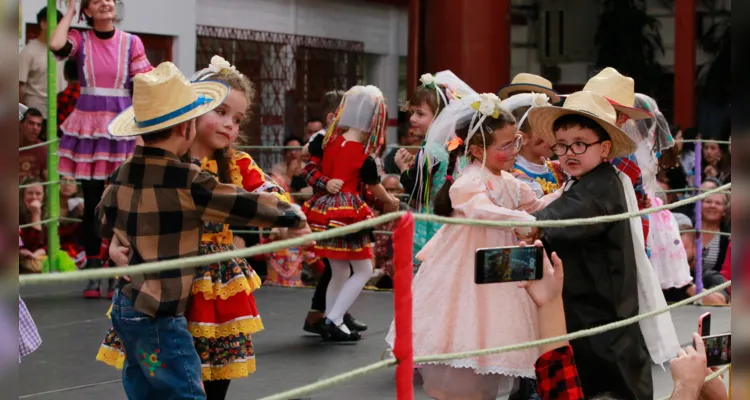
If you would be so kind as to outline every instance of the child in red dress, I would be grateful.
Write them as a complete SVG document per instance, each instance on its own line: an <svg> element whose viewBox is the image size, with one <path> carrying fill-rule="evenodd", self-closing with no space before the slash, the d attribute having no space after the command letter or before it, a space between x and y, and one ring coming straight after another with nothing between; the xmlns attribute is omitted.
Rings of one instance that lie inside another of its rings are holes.
<svg viewBox="0 0 750 400"><path fill-rule="evenodd" d="M398 206L398 200L389 194L380 183L376 163L372 156L382 146L386 129L387 111L385 101L379 89L373 86L355 86L346 93L340 105L335 118L324 137L318 136L309 146L310 155L323 159L320 163L321 172L333 181L340 181L340 188L333 187L326 192L319 191L302 206L303 210L308 217L311 229L318 232L348 225L372 218L372 213L362 196L362 184L366 185L376 198L394 207ZM360 338L358 332L349 330L342 319L372 275L373 241L370 229L330 239L317 241L315 251L317 256L329 259L332 271L332 277L326 293L326 336L335 341L356 341ZM350 265L353 271L350 277Z"/></svg>

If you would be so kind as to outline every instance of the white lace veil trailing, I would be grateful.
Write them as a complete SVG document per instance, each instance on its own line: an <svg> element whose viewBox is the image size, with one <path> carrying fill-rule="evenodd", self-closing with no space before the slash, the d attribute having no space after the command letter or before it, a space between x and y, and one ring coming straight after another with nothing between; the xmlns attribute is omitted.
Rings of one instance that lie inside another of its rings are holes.
<svg viewBox="0 0 750 400"><path fill-rule="evenodd" d="M459 78L450 70L437 72L434 76L430 74L424 74L420 79L422 87L435 89L436 93L439 113L435 115L429 129L426 133L427 140L426 143L430 143L429 136L433 131L432 127L435 123L450 105L459 100L467 96L476 95L476 92L467 84ZM431 172L433 167L439 163L448 161L447 153L444 154L439 152L425 150L419 152L416 162L419 167L417 169L416 186L411 194L414 197L417 193L430 191L431 189L427 183L433 181L428 177L424 176L424 168L421 166L426 166L427 171ZM429 193L425 193L425 198L417 198L417 208L421 208L424 203L429 203Z"/></svg>
<svg viewBox="0 0 750 400"><path fill-rule="evenodd" d="M635 156L642 173L644 188L649 197L653 198L660 189L656 176L658 172L658 159L662 152L675 145L667 120L660 111L654 99L644 94L636 93L635 107L649 112L654 115L654 119L634 120L629 120L623 125L623 129L638 145Z"/></svg>

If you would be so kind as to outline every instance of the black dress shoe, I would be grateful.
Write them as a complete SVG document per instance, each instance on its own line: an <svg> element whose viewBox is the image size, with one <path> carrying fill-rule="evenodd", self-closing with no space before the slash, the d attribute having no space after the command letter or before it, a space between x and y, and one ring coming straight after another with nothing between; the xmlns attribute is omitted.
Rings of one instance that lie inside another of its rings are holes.
<svg viewBox="0 0 750 400"><path fill-rule="evenodd" d="M325 318L322 318L311 324L307 319L304 324L303 330L310 333L317 334L327 340L330 335L330 333L326 326L325 322Z"/></svg>
<svg viewBox="0 0 750 400"><path fill-rule="evenodd" d="M368 326L358 321L350 314L346 312L343 319L345 324L349 330L355 332L360 332L368 330Z"/></svg>
<svg viewBox="0 0 750 400"><path fill-rule="evenodd" d="M357 331L352 331L348 334L342 330L339 326L335 326L330 320L326 320L324 324L326 330L328 334L327 340L338 342L355 342L360 340L361 338Z"/></svg>

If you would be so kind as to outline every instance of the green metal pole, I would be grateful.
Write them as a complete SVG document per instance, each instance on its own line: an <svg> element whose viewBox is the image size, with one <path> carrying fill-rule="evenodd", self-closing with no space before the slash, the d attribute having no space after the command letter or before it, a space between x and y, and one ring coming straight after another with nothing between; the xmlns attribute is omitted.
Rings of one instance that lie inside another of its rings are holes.
<svg viewBox="0 0 750 400"><path fill-rule="evenodd" d="M51 142L48 146L48 176L47 181L59 181L57 149L57 105L56 60L52 52L48 50L47 55L47 89L48 107L47 130L47 139ZM58 230L60 211L60 201L59 184L52 184L47 186L47 200L49 216L53 221L48 224L48 260L51 271L58 271L57 263L60 244ZM57 9L55 0L48 0L47 11L47 42L48 44L57 25Z"/></svg>

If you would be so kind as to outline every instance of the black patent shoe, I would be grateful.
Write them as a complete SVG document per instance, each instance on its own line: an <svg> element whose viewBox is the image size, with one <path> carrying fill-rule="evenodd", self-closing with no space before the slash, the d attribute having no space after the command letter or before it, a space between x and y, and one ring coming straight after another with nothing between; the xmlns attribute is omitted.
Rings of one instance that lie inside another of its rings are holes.
<svg viewBox="0 0 750 400"><path fill-rule="evenodd" d="M345 324L350 331L355 332L362 332L368 329L367 325L358 321L350 314L346 312L343 319Z"/></svg>
<svg viewBox="0 0 750 400"><path fill-rule="evenodd" d="M358 332L354 331L348 334L341 329L340 326L335 326L330 320L326 320L325 325L328 335L327 340L338 342L355 342L360 340L361 338Z"/></svg>
<svg viewBox="0 0 750 400"><path fill-rule="evenodd" d="M312 323L306 320L304 325L303 330L307 332L312 333L319 335L324 339L328 339L330 335L330 331L325 323L325 318L322 318Z"/></svg>

